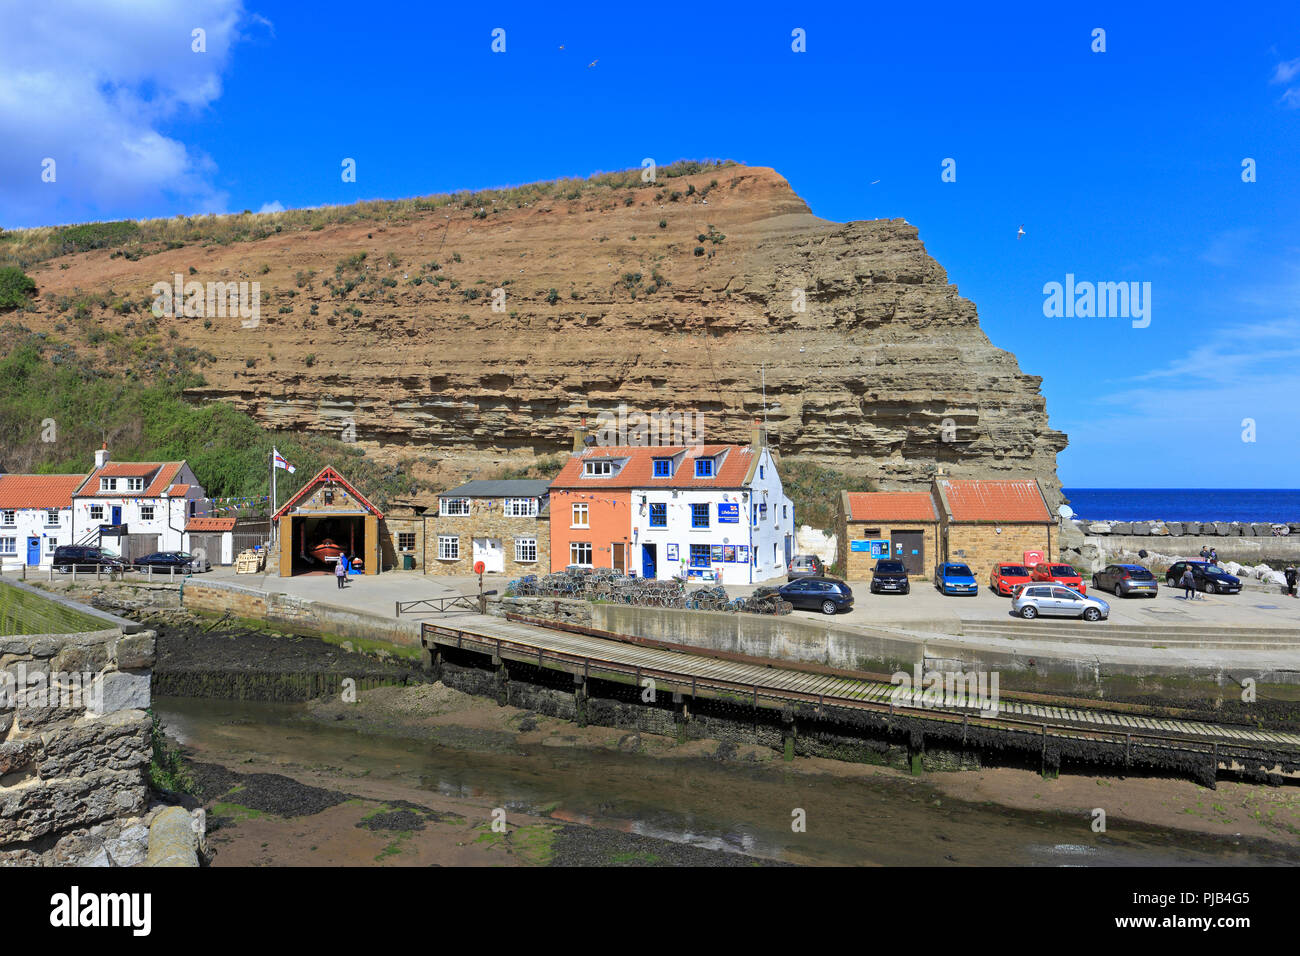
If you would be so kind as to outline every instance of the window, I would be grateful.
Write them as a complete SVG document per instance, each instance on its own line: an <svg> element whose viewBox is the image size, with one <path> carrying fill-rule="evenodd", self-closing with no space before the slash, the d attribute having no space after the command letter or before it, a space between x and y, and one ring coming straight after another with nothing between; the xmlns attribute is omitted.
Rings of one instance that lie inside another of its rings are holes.
<svg viewBox="0 0 1300 956"><path fill-rule="evenodd" d="M104 518L104 506L96 504L92 504L90 507L90 519L93 521L102 521Z"/></svg>
<svg viewBox="0 0 1300 956"><path fill-rule="evenodd" d="M4 510L0 515L2 515L2 519L0 522L6 527L14 527L16 524L16 512L13 510Z"/></svg>
<svg viewBox="0 0 1300 956"><path fill-rule="evenodd" d="M465 516L470 514L470 503L468 499L460 498L444 498L440 500L440 516Z"/></svg>
<svg viewBox="0 0 1300 956"><path fill-rule="evenodd" d="M759 476L760 480L764 479L765 475L765 466L759 465Z"/></svg>
<svg viewBox="0 0 1300 956"><path fill-rule="evenodd" d="M100 478L100 491L115 491L117 487L117 478Z"/></svg>
<svg viewBox="0 0 1300 956"><path fill-rule="evenodd" d="M691 505L691 518L692 528L709 528L709 505L706 503L696 503Z"/></svg>
<svg viewBox="0 0 1300 956"><path fill-rule="evenodd" d="M572 505L572 527L579 528L584 528L589 527L589 506L585 503L577 503Z"/></svg>
<svg viewBox="0 0 1300 956"><path fill-rule="evenodd" d="M144 487L144 479L141 477L130 477L126 479L126 487L128 491L143 491Z"/></svg>
<svg viewBox="0 0 1300 956"><path fill-rule="evenodd" d="M47 536L45 539L45 551L48 556L54 553L58 546L57 538L52 536Z"/></svg>
<svg viewBox="0 0 1300 956"><path fill-rule="evenodd" d="M398 532L398 545L399 551L405 552L414 551L416 536L414 532Z"/></svg>
<svg viewBox="0 0 1300 956"><path fill-rule="evenodd" d="M782 509L782 520L786 519L788 516L788 506L783 504Z"/></svg>
<svg viewBox="0 0 1300 956"><path fill-rule="evenodd" d="M58 509L47 509L45 517L45 528L57 528L60 523Z"/></svg>
<svg viewBox="0 0 1300 956"><path fill-rule="evenodd" d="M595 477L610 476L614 473L613 462L607 458L602 460L585 462L584 473L584 477Z"/></svg>
<svg viewBox="0 0 1300 956"><path fill-rule="evenodd" d="M701 458L695 460L695 477L700 478L712 478L714 475L714 461L710 458Z"/></svg>
<svg viewBox="0 0 1300 956"><path fill-rule="evenodd" d="M154 519L155 509L153 505L140 505L140 519L143 521L151 521Z"/></svg>
<svg viewBox="0 0 1300 956"><path fill-rule="evenodd" d="M690 567L710 567L711 548L709 545L693 544L690 547Z"/></svg>
<svg viewBox="0 0 1300 956"><path fill-rule="evenodd" d="M515 561L519 563L534 563L537 559L537 545L536 538L515 538Z"/></svg>
<svg viewBox="0 0 1300 956"><path fill-rule="evenodd" d="M331 489L327 489L323 491L323 503L326 505L332 505L334 502L334 491Z"/></svg>
<svg viewBox="0 0 1300 956"><path fill-rule="evenodd" d="M754 527L758 527L759 523L759 511L757 503L752 505L752 522Z"/></svg>
<svg viewBox="0 0 1300 956"><path fill-rule="evenodd" d="M666 512L667 507L666 503L652 503L649 507L649 527L667 527Z"/></svg>
<svg viewBox="0 0 1300 956"><path fill-rule="evenodd" d="M438 558L441 560L459 560L459 536L438 535Z"/></svg>
<svg viewBox="0 0 1300 956"><path fill-rule="evenodd" d="M537 498L506 498L504 515L514 517L535 517L537 513Z"/></svg>
<svg viewBox="0 0 1300 956"><path fill-rule="evenodd" d="M580 566L588 567L592 566L592 546L590 542L571 542L570 547L570 564Z"/></svg>
<svg viewBox="0 0 1300 956"><path fill-rule="evenodd" d="M0 537L0 555L13 555L17 553L17 537Z"/></svg>
<svg viewBox="0 0 1300 956"><path fill-rule="evenodd" d="M658 478L667 477L672 477L672 461L668 458L656 458L654 461L654 477Z"/></svg>

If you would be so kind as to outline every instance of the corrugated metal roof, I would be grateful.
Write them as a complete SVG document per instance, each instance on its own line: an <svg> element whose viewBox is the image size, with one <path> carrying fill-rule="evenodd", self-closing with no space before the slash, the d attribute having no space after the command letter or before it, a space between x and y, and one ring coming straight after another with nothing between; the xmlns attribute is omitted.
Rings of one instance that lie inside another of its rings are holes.
<svg viewBox="0 0 1300 956"><path fill-rule="evenodd" d="M950 514L954 521L973 521L1036 522L1049 523L1053 521L1035 480L943 479L936 482L946 498Z"/></svg>
<svg viewBox="0 0 1300 956"><path fill-rule="evenodd" d="M549 479L528 479L502 480L485 479L470 481L452 490L440 493L439 497L543 497L552 483Z"/></svg>
<svg viewBox="0 0 1300 956"><path fill-rule="evenodd" d="M849 509L848 520L859 521L936 521L938 517L931 494L927 492L869 492L865 493L848 493Z"/></svg>

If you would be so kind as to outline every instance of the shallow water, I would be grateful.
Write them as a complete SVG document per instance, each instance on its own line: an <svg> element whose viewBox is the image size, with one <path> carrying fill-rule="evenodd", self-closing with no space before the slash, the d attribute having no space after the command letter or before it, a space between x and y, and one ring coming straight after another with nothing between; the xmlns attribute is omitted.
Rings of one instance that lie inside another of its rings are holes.
<svg viewBox="0 0 1300 956"><path fill-rule="evenodd" d="M348 776L392 782L491 807L614 828L681 843L804 864L857 865L1033 865L1072 866L1295 864L1296 857L1234 845L1234 841L1112 822L1108 834L1093 834L1088 817L1023 811L941 798L921 781L908 778L843 779L736 761L661 759L622 753L547 746L493 748L490 733L483 748L470 749L364 733L310 719L303 705L157 697L155 707L170 735L204 754L234 766L250 757L283 767L337 771L337 789L348 791ZM792 813L806 811L806 833L791 832Z"/></svg>

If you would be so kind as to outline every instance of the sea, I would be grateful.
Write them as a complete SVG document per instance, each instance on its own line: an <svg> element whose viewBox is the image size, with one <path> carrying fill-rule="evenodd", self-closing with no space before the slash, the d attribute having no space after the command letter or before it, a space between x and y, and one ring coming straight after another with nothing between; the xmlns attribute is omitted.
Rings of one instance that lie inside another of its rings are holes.
<svg viewBox="0 0 1300 956"><path fill-rule="evenodd" d="M1064 488L1063 493L1076 517L1088 520L1142 521L1147 520L1183 521L1290 522L1300 521L1300 489L1135 489Z"/></svg>

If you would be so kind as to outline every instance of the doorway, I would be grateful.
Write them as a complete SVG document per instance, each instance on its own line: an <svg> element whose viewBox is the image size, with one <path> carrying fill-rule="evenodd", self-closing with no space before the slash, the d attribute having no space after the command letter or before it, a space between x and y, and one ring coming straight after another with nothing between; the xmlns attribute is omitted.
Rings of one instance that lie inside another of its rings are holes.
<svg viewBox="0 0 1300 956"><path fill-rule="evenodd" d="M909 575L920 575L924 573L925 564L924 547L923 543L924 535L922 531L893 531L891 535L891 557L904 563L905 569Z"/></svg>
<svg viewBox="0 0 1300 956"><path fill-rule="evenodd" d="M504 553L500 539L474 537L473 542L473 561L476 565L481 560L487 573L498 573L504 571Z"/></svg>
<svg viewBox="0 0 1300 956"><path fill-rule="evenodd" d="M655 579L657 575L657 563L656 556L657 546L654 544L643 544L642 549L642 577L646 579Z"/></svg>
<svg viewBox="0 0 1300 956"><path fill-rule="evenodd" d="M26 562L29 567L34 567L39 565L40 561L40 537L29 537L27 540L27 557Z"/></svg>
<svg viewBox="0 0 1300 956"><path fill-rule="evenodd" d="M612 543L612 569L621 574L625 572L624 553L624 543Z"/></svg>
<svg viewBox="0 0 1300 956"><path fill-rule="evenodd" d="M122 525L122 506L111 506L111 524L116 527Z"/></svg>

